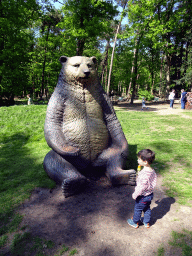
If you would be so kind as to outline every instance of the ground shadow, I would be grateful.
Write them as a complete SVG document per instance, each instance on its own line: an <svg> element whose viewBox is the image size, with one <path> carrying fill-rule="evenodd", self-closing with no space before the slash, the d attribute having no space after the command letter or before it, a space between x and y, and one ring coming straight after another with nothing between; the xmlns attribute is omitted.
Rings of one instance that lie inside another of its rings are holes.
<svg viewBox="0 0 192 256"><path fill-rule="evenodd" d="M128 143L129 145L129 153L126 163L126 169L135 169L136 171L137 167L137 145L132 145Z"/></svg>
<svg viewBox="0 0 192 256"><path fill-rule="evenodd" d="M113 186L105 175L98 180L90 182L82 193L68 198L63 197L59 186L51 193L46 190L39 189L33 194L31 199L23 204L19 211L25 217L21 226L30 226L30 232L35 236L39 236L45 239L54 241L56 249L61 244L65 244L68 246L74 246L74 240L76 245L87 242L88 239L92 239L92 237L98 237L98 240L92 248L92 254L86 254L89 255L117 255L117 248L110 249L107 245L107 236L110 236L110 231L114 229L116 233L116 225L122 226L126 225L126 219L131 217L134 204L134 200L130 199L135 187L129 186ZM100 240L101 229L104 233L109 231L106 237L102 237L102 243ZM100 244L100 250L98 247L98 243Z"/></svg>
<svg viewBox="0 0 192 256"><path fill-rule="evenodd" d="M162 218L170 211L171 205L172 203L173 205L176 201L175 199L171 197L166 197L168 198L164 198L161 200L157 200L154 202L158 205L152 209L152 212L151 225L154 225L155 224L157 220Z"/></svg>

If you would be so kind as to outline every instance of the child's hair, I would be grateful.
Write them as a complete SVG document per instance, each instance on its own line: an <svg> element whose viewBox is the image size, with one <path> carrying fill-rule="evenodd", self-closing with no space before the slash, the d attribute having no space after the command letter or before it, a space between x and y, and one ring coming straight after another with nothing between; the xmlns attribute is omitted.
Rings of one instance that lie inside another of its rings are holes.
<svg viewBox="0 0 192 256"><path fill-rule="evenodd" d="M155 153L149 149L144 149L140 151L139 151L137 155L137 156L143 160L143 161L147 161L149 163L147 164L152 164L152 163L155 159Z"/></svg>

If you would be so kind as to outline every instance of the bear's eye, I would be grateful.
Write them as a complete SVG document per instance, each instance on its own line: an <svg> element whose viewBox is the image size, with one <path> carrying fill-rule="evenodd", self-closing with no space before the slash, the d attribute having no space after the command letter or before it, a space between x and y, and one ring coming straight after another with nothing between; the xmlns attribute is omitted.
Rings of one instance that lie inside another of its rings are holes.
<svg viewBox="0 0 192 256"><path fill-rule="evenodd" d="M91 64L87 64L88 68L91 68Z"/></svg>
<svg viewBox="0 0 192 256"><path fill-rule="evenodd" d="M74 67L79 67L81 65L79 64L75 64Z"/></svg>

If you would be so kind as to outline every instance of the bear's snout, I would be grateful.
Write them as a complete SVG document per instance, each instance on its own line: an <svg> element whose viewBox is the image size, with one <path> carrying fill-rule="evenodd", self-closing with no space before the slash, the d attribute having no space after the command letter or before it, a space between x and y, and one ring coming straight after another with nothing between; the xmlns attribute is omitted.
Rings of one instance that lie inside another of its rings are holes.
<svg viewBox="0 0 192 256"><path fill-rule="evenodd" d="M87 69L83 71L87 79L89 77L90 73L91 72Z"/></svg>

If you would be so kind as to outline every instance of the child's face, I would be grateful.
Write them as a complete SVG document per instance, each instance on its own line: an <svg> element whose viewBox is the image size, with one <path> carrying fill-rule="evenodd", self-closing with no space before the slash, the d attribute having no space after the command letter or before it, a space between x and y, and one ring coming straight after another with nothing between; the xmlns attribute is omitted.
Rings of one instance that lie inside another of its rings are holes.
<svg viewBox="0 0 192 256"><path fill-rule="evenodd" d="M143 161L142 159L138 157L138 161L137 159L139 165L142 166L147 166L148 164L148 162L147 161Z"/></svg>

